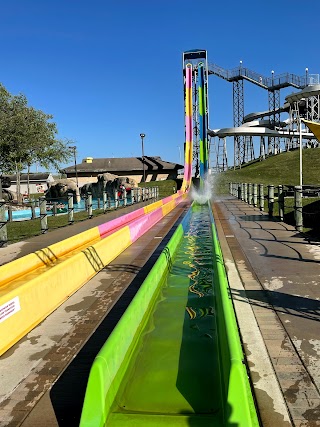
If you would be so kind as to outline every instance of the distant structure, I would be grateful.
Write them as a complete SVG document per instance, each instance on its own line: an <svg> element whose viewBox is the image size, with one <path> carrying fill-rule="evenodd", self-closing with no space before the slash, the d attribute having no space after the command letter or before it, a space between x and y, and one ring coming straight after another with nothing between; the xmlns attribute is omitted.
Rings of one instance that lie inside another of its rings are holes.
<svg viewBox="0 0 320 427"><path fill-rule="evenodd" d="M30 194L42 193L46 192L50 185L54 180L54 178L51 173L47 172L37 172L35 173L22 173L20 176L20 191L22 195L27 195L29 187ZM11 183L10 191L16 194L17 188L17 176L14 174L6 176L10 179Z"/></svg>
<svg viewBox="0 0 320 427"><path fill-rule="evenodd" d="M146 178L146 182L151 181L171 179L177 179L178 171L184 167L179 164L165 161L158 157L144 156L143 161L141 157L109 158L98 158L88 157L82 160L81 164L78 164L64 168L61 172L65 174L69 180L77 177L80 188L84 184L97 182L98 175L106 173L110 173L122 177L128 177L138 182L143 182L143 169L145 172Z"/></svg>
<svg viewBox="0 0 320 427"><path fill-rule="evenodd" d="M228 166L226 137L234 137L234 167L239 167L243 164L256 158L254 151L253 138L260 137L260 151L259 158L264 159L266 155L277 154L282 151L298 147L300 143L300 130L302 135L302 140L306 147L315 147L318 143L314 136L305 127L301 119L305 118L316 122L320 121L319 99L320 93L319 74L310 74L307 67L303 76L287 73L276 75L271 71L271 77L266 77L244 67L241 60L239 66L231 70L227 70L215 64L208 64L208 74L216 76L233 83L233 127L207 131L210 138L210 169L217 171L226 170ZM244 115L244 84L245 80L268 91L268 110ZM280 90L287 87L292 87L300 90L286 97L284 105L280 103ZM280 113L286 113L290 116L285 120L281 120Z"/></svg>
<svg viewBox="0 0 320 427"><path fill-rule="evenodd" d="M193 49L183 53L183 70L184 92L185 120L185 162L186 168L191 168L187 175L191 173L196 178L201 179L207 175L209 167L209 161L208 157L209 153L209 148L207 135L209 119L208 92L208 72L207 51L200 49Z"/></svg>
<svg viewBox="0 0 320 427"><path fill-rule="evenodd" d="M306 148L319 146L319 142L304 124L303 119L320 123L320 83L319 74L309 74L308 68L305 69L305 74L301 76L290 73L275 75L273 70L268 78L243 66L242 60L237 68L229 70L207 61L207 51L200 49L194 49L183 53L183 64L185 107L185 125L186 135L185 152L192 167L192 173L194 177L199 177L201 166L205 167L208 156L208 173L223 171L228 169L227 138L233 138L233 167L236 168L257 158L263 160L266 156L273 155L296 148L301 145ZM212 74L233 84L233 127L219 129L211 129L209 125L208 86L208 78ZM244 115L244 80L267 91L268 95L268 110ZM298 90L287 96L282 106L279 92L288 86ZM255 154L256 138L260 138L260 149L259 156Z"/></svg>

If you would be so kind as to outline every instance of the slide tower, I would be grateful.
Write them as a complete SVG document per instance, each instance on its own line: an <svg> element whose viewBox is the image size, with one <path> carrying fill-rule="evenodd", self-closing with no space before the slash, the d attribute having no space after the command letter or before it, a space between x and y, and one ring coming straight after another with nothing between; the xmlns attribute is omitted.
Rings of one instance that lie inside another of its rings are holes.
<svg viewBox="0 0 320 427"><path fill-rule="evenodd" d="M185 168L183 184L183 190L190 187L192 175L196 178L200 178L200 186L208 172L208 139L207 135L208 123L208 73L207 52L204 50L195 49L183 53L184 94L185 112Z"/></svg>

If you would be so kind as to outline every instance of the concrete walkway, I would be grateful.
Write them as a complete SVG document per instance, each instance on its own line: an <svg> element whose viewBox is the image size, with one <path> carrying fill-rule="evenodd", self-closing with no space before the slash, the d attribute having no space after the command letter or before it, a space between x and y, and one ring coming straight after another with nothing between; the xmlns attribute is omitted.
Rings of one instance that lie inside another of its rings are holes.
<svg viewBox="0 0 320 427"><path fill-rule="evenodd" d="M221 198L213 203L215 217L237 315L252 378L255 385L255 391L263 426L320 426L320 301L320 244L311 244L292 227L284 223L270 220L268 215L231 196ZM260 346L256 345L258 337L254 338L254 327L244 321L252 312L257 323L285 404L287 408L287 416L280 395L276 399L267 392L268 386L264 381L269 373L264 369L259 368L256 364L261 362L259 355ZM274 407L278 419L271 419L268 409L271 403ZM238 286L236 275L241 278L242 286ZM242 307L242 314L238 312ZM237 271L235 276L234 265Z"/></svg>

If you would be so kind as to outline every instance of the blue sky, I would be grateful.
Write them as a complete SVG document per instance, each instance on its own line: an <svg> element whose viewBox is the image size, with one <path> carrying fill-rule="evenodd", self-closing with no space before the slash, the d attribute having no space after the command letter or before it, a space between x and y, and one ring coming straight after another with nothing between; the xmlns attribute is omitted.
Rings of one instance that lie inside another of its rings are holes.
<svg viewBox="0 0 320 427"><path fill-rule="evenodd" d="M1 50L0 82L13 94L24 93L32 106L53 115L59 131L59 137L73 139L78 147L77 159L79 163L83 157L116 157L141 156L140 132L145 133L145 155L159 155L166 161L178 162L184 141L184 119L182 65L182 51L199 48L208 50L208 61L228 69L238 66L241 59L244 66L265 76L287 72L304 75L306 66L312 74L320 73L318 25L310 19L320 16L320 3L315 1L304 6L296 0L271 0L261 3L254 1L238 1L218 2L206 0L199 2L187 0L90 0L17 0L7 1L1 0ZM232 84L210 75L209 87L210 128L232 127ZM245 114L255 111L262 111L268 108L267 92L245 82ZM282 101L287 93L283 92Z"/></svg>

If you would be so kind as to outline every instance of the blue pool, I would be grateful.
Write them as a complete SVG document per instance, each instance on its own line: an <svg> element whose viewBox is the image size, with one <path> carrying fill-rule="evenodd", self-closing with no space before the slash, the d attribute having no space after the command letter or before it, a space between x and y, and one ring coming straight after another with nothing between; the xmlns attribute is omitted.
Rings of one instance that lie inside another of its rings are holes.
<svg viewBox="0 0 320 427"><path fill-rule="evenodd" d="M32 218L31 208L20 210L12 211L12 215L13 221L27 220ZM86 210L85 200L81 199L81 200L78 204L74 204L74 213ZM57 209L57 214L67 214L68 209L68 205L63 202L59 203L60 208ZM93 198L92 205L93 210L98 209L98 200ZM47 215L53 215L53 209L52 205L47 205ZM36 217L39 218L40 216L40 208L36 206L35 211ZM127 198L127 204L131 204L131 198ZM102 209L104 204L100 200L100 209ZM112 199L110 207L114 207L114 202ZM6 220L8 220L8 213L6 210L5 214L6 216ZM123 204L123 200L119 200L120 205Z"/></svg>

